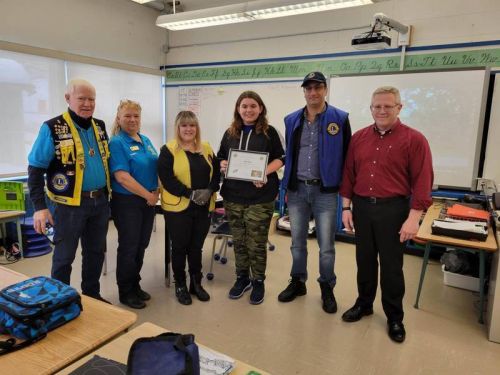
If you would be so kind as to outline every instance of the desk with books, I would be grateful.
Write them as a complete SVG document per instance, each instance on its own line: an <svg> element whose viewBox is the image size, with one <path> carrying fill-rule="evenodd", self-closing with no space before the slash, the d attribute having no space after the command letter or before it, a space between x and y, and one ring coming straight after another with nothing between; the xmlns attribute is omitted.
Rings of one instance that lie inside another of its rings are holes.
<svg viewBox="0 0 500 375"><path fill-rule="evenodd" d="M451 247L462 250L467 252L478 253L480 261L479 267L480 287L480 304L479 323L484 323L483 315L484 305L485 266L486 260L486 252L497 252L497 243L493 232L491 226L488 226L488 236L486 241L476 241L466 240L450 237L432 234L432 222L439 217L443 205L435 203L428 210L416 236L416 240L426 243L417 295L414 307L418 309L420 296L427 266L429 258L430 251L433 244L438 244Z"/></svg>
<svg viewBox="0 0 500 375"><path fill-rule="evenodd" d="M2 374L17 374L30 375L51 374L61 369L112 339L128 329L136 320L137 314L86 296L82 296L83 310L79 317L48 333L47 337L27 347L0 357L0 368ZM28 278L27 276L4 267L0 267L0 289ZM0 340L4 340L8 337L0 334Z"/></svg>
<svg viewBox="0 0 500 375"><path fill-rule="evenodd" d="M149 322L147 322L138 326L94 352L91 353L77 362L66 368L57 374L61 375L70 373L87 362L95 355L116 361L125 364L127 363L128 354L131 346L135 340L141 337L152 337L168 331L168 330ZM245 375L249 374L262 375L269 375L268 373L240 361L236 360L234 368L230 373L232 375Z"/></svg>

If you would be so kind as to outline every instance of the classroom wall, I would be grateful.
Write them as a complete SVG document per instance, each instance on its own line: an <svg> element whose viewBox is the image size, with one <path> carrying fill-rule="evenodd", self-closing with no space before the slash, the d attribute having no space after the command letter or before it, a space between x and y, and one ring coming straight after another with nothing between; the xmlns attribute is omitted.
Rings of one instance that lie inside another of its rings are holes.
<svg viewBox="0 0 500 375"><path fill-rule="evenodd" d="M165 62L165 55L162 51L162 47L167 41L167 31L156 26L155 22L159 12L128 0L45 0L41 1L25 0L0 0L0 49L2 41L35 47L127 64L156 69Z"/></svg>
<svg viewBox="0 0 500 375"><path fill-rule="evenodd" d="M169 32L169 51L167 55L167 65L179 64L281 57L354 51L350 45L352 36L362 31L366 31L374 13L381 12L396 20L414 26L411 46L423 46L441 44L470 42L500 39L500 0L389 0L373 5L285 18L194 30ZM397 38L393 37L393 46Z"/></svg>

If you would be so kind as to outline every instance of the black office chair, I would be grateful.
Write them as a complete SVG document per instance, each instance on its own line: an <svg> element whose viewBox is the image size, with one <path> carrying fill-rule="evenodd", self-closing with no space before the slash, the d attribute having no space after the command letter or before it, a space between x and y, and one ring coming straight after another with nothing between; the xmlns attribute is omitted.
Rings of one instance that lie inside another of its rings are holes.
<svg viewBox="0 0 500 375"><path fill-rule="evenodd" d="M210 267L209 271L206 276L208 280L213 280L214 276L213 269L214 261L218 261L222 264L227 264L227 246L232 247L232 236L230 230L229 223L225 220L224 220L214 227L211 232L214 236L213 241L212 250ZM222 240L219 249L217 253L215 252L217 240Z"/></svg>

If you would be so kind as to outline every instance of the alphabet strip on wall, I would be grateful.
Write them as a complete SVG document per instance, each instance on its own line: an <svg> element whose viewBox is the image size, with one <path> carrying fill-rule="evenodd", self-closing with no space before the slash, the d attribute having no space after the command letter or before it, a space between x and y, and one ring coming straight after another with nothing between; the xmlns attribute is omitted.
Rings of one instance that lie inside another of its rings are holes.
<svg viewBox="0 0 500 375"><path fill-rule="evenodd" d="M395 54L390 56L374 57L344 58L301 61L238 65L232 66L166 69L166 80L172 82L197 81L253 80L260 79L301 78L310 71L321 71L326 75L340 75L393 72L400 70L400 54ZM500 48L492 48L490 49L480 49L451 52L429 53L422 54L408 53L405 57L404 71L432 70L437 69L452 69L500 66Z"/></svg>

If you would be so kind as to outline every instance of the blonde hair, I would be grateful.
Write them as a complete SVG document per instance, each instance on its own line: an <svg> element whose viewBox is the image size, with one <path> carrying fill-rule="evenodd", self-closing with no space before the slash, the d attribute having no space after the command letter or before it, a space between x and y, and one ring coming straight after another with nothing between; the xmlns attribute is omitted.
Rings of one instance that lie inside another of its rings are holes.
<svg viewBox="0 0 500 375"><path fill-rule="evenodd" d="M119 133L121 129L118 120L119 113L124 109L129 109L138 110L140 114L142 109L139 103L128 99L124 99L126 100L121 100L117 108L117 112L115 118L112 129L112 134L113 136L118 134Z"/></svg>
<svg viewBox="0 0 500 375"><path fill-rule="evenodd" d="M191 111L180 111L177 115L175 121L175 138L180 149L183 142L180 136L180 126L187 123L190 124L195 124L196 128L196 133L194 143L196 153L197 152L201 152L202 149L201 144L201 132L198 119L195 113Z"/></svg>
<svg viewBox="0 0 500 375"><path fill-rule="evenodd" d="M374 91L372 95L372 100L375 95L382 94L392 94L394 95L396 100L396 104L401 104L401 98L400 93L398 89L392 86L383 86L378 88Z"/></svg>

